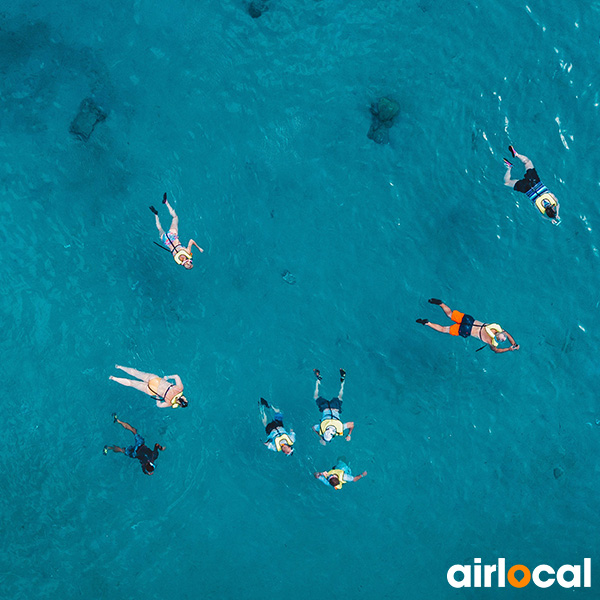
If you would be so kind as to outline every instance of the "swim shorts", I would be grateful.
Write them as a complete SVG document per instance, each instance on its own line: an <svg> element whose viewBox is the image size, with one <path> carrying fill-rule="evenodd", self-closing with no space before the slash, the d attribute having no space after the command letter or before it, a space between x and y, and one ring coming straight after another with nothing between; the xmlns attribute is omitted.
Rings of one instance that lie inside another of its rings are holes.
<svg viewBox="0 0 600 600"><path fill-rule="evenodd" d="M165 246L166 246L170 249L180 245L178 234L174 232L170 231L161 235L161 240Z"/></svg>
<svg viewBox="0 0 600 600"><path fill-rule="evenodd" d="M342 400L336 397L329 401L322 397L317 397L316 403L320 412L328 409L333 410L338 410L341 414L342 410Z"/></svg>
<svg viewBox="0 0 600 600"><path fill-rule="evenodd" d="M128 457L133 458L137 458L137 452L140 447L144 445L144 439L140 434L135 434L134 445L127 446L125 449L125 453Z"/></svg>
<svg viewBox="0 0 600 600"><path fill-rule="evenodd" d="M532 188L541 181L535 169L535 168L527 170L523 178L515 183L514 190L520 192L525 193Z"/></svg>
<svg viewBox="0 0 600 600"><path fill-rule="evenodd" d="M454 310L451 315L451 319L456 323L450 327L450 334L455 336L459 336L466 338L470 336L474 321L474 317L470 315L465 314L458 311Z"/></svg>
<svg viewBox="0 0 600 600"><path fill-rule="evenodd" d="M267 424L265 429L267 434L269 434L275 429L280 427L284 427L282 419L283 417L284 416L280 413L275 413L274 418L271 422Z"/></svg>

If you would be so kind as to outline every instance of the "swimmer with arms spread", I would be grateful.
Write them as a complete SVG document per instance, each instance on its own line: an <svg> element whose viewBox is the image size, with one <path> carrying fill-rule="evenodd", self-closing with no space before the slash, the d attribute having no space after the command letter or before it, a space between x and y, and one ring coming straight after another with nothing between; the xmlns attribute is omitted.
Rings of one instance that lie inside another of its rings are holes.
<svg viewBox="0 0 600 600"><path fill-rule="evenodd" d="M553 224L558 224L560 220L559 213L559 204L557 199L546 187L540 180L532 162L529 158L516 152L511 144L509 150L514 158L518 158L523 164L526 170L523 178L519 180L515 180L511 178L511 170L513 165L506 159L503 159L507 168L504 178L504 184L519 192L526 194L533 204L543 216L549 218Z"/></svg>
<svg viewBox="0 0 600 600"><path fill-rule="evenodd" d="M322 378L319 370L315 369L316 383L314 394L314 398L319 410L322 414L320 423L313 426L312 430L319 435L321 444L325 445L330 442L337 436L343 436L345 431L347 431L346 441L350 441L352 432L354 428L354 422L342 422L339 415L342 411L342 402L346 373L344 369L340 369L340 389L337 396L329 400L319 395L319 388Z"/></svg>
<svg viewBox="0 0 600 600"><path fill-rule="evenodd" d="M333 487L337 490L342 489L343 485L350 482L356 482L367 475L367 471L364 471L361 475L353 476L349 466L342 460L339 459L336 464L330 471L317 472L313 474L315 478L325 484Z"/></svg>
<svg viewBox="0 0 600 600"><path fill-rule="evenodd" d="M177 374L168 376L163 378L154 374L142 372L135 369L118 365L114 365L116 369L119 369L136 378L137 380L115 377L111 375L109 379L128 387L133 387L156 399L156 406L160 408L170 408L187 407L188 403L183 393L184 387L180 378ZM175 383L169 383L169 378Z"/></svg>
<svg viewBox="0 0 600 600"><path fill-rule="evenodd" d="M154 215L157 228L162 242L171 253L176 263L183 266L189 270L193 268L192 253L192 245L196 246L201 253L205 251L192 239L190 239L187 248L182 245L179 239L178 232L178 216L167 200L167 193L164 193L163 202L167 207L172 218L172 222L168 232L166 234L161 225L158 215L158 211L152 205L150 208Z"/></svg>
<svg viewBox="0 0 600 600"><path fill-rule="evenodd" d="M159 457L159 450L163 451L167 448L156 443L153 450L146 446L144 438L138 434L137 429L125 422L119 420L115 412L113 414L113 422L118 423L124 428L135 435L134 444L123 448L116 446L104 446L103 453L105 456L111 450L116 453L122 453L131 458L139 459L144 474L149 475L153 475L155 468L154 461Z"/></svg>
<svg viewBox="0 0 600 600"><path fill-rule="evenodd" d="M430 322L426 319L417 319L416 322L429 327L437 331L455 336L460 336L466 338L470 336L476 337L488 345L496 353L518 350L521 347L515 342L514 338L497 323L484 323L475 319L471 316L451 309L439 299L431 298L427 302L440 306L448 317L455 323L450 326L443 326ZM506 348L500 348L499 344L508 340L512 346Z"/></svg>

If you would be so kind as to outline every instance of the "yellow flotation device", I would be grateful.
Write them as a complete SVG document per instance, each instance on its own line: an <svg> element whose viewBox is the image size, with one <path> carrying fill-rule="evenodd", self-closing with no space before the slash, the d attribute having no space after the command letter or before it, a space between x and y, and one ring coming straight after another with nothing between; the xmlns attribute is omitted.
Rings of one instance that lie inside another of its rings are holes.
<svg viewBox="0 0 600 600"><path fill-rule="evenodd" d="M341 489L342 487L346 482L344 479L345 472L341 469L333 469L329 471L328 470L326 478L329 480L329 478L333 475L337 475L338 479L340 483L336 486L335 485L335 489Z"/></svg>
<svg viewBox="0 0 600 600"><path fill-rule="evenodd" d="M180 397L183 395L183 391L176 394L170 401L172 409L173 408L177 408L181 406L179 402Z"/></svg>
<svg viewBox="0 0 600 600"><path fill-rule="evenodd" d="M278 452L282 451L282 444L285 444L291 448L293 446L293 442L289 435L285 432L276 436L273 441L274 441L276 448Z"/></svg>
<svg viewBox="0 0 600 600"><path fill-rule="evenodd" d="M188 260L192 260L192 254L182 247L181 248L181 249L175 252L173 252L173 257L175 261L177 264L181 265Z"/></svg>
<svg viewBox="0 0 600 600"><path fill-rule="evenodd" d="M541 212L543 216L547 216L546 211L546 207L544 206L544 202L550 203L550 206L557 207L557 202L553 195L548 192L546 192L535 198L535 205L540 212Z"/></svg>
<svg viewBox="0 0 600 600"><path fill-rule="evenodd" d="M342 421L339 419L333 419L325 419L320 422L320 435L322 436L327 428L331 426L335 428L336 435L342 436L344 432L344 427Z"/></svg>
<svg viewBox="0 0 600 600"><path fill-rule="evenodd" d="M490 337L492 341L492 345L497 348L498 342L495 337L498 333L505 331L500 325L496 323L492 323L485 326L484 328L486 332Z"/></svg>

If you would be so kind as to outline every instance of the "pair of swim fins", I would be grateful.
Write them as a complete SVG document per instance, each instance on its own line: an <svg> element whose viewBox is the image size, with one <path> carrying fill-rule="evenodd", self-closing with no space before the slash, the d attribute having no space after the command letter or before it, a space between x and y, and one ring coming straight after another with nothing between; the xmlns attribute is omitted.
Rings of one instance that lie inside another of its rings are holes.
<svg viewBox="0 0 600 600"><path fill-rule="evenodd" d="M339 370L340 374L340 382L343 382L345 379L346 373L344 369L340 368ZM314 371L316 377L320 382L322 379L322 377L320 373L320 370L316 369L312 370Z"/></svg>

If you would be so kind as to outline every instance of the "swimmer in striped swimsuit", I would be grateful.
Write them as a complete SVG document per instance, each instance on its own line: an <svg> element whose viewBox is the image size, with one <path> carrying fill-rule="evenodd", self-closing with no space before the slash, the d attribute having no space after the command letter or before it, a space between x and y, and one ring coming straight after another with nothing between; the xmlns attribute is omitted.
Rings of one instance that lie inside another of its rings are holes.
<svg viewBox="0 0 600 600"><path fill-rule="evenodd" d="M504 184L519 192L526 194L533 204L543 216L549 218L554 224L558 224L560 220L559 214L559 204L557 199L540 180L532 162L529 158L516 152L513 146L509 146L509 150L514 158L518 158L523 164L526 170L522 179L518 180L511 179L511 170L513 165L508 160L504 159L507 170L504 177Z"/></svg>

